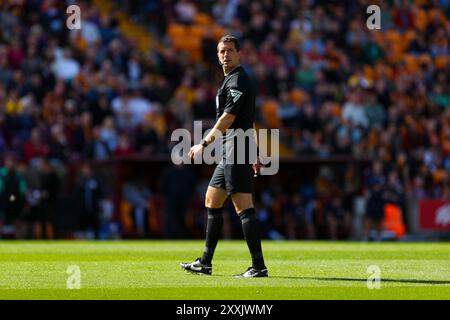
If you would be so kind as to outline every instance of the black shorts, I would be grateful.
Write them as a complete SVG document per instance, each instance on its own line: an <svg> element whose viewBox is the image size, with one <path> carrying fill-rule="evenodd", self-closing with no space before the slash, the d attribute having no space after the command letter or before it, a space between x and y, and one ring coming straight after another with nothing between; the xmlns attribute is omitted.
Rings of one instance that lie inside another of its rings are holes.
<svg viewBox="0 0 450 320"><path fill-rule="evenodd" d="M248 164L233 164L225 165L221 161L216 167L213 174L208 186L219 188L226 190L227 194L230 195L234 193L252 193L253 189L253 182L252 180L253 176L253 172L252 165Z"/></svg>

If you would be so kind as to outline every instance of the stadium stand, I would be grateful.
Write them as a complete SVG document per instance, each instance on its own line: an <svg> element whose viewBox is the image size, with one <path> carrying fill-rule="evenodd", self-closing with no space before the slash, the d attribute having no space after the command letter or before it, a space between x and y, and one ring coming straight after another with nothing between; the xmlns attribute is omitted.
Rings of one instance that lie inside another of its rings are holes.
<svg viewBox="0 0 450 320"><path fill-rule="evenodd" d="M133 156L147 157L171 154L170 134L174 129L182 127L192 130L194 118L211 122L214 117L215 91L223 78L215 57L215 42L226 32L242 38L243 64L255 80L258 89L257 114L259 127L280 128L284 156L305 159L312 156L322 159L342 156L380 162L385 192L398 195L386 199L390 227L403 236L408 225L404 195L420 199L450 199L450 46L450 2L446 0L425 0L371 1L381 7L382 30L370 30L365 26L367 1L276 0L256 1L243 0L215 1L203 0L77 1L82 13L82 30L69 30L66 26L66 8L74 1L1 1L0 6L0 152L2 160L10 153L19 159L18 168L27 178L29 187L33 176L40 173L40 161L47 158L63 182L66 195L76 186L76 170L83 162L108 161ZM355 214L352 200L356 196L370 197L372 169L367 165L361 170L349 164L334 166L330 173L324 165L317 176L307 179L299 175L297 181L276 177L256 198L261 218L267 222L267 238L335 237L329 226L341 221L344 226L341 238L353 237L351 223L343 216ZM124 199L114 183L104 201L104 206L113 205L115 214L100 216L104 224L100 237L117 237L135 234L132 205ZM164 237L164 198L160 193L159 176L148 182L153 194L149 198L146 236ZM199 205L204 186L199 178L186 219L185 237L196 236L202 228L199 221L203 213ZM69 210L54 221L57 237L73 237L77 224L76 213ZM17 230L18 237L34 237L29 218L31 203L27 204ZM333 196L336 192L342 200L343 215L333 208ZM233 228L224 236L233 238ZM234 217L231 213L229 222L232 226Z"/></svg>

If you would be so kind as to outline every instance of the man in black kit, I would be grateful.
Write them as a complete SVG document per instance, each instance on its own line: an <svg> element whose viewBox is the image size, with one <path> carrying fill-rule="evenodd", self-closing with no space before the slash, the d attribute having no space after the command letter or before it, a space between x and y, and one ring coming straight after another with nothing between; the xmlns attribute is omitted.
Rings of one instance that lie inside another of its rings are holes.
<svg viewBox="0 0 450 320"><path fill-rule="evenodd" d="M255 90L248 75L240 65L240 50L239 41L234 36L226 35L219 40L217 48L217 55L225 76L223 83L219 89L216 98L217 121L209 134L198 144L193 146L189 152L189 156L193 159L202 154L204 148L213 142L218 133L223 134L223 149L222 160L216 167L206 193L205 204L208 214L206 237L206 245L201 258L197 258L193 263L181 263L182 268L191 272L212 275L212 258L221 233L223 222L222 208L227 197L231 196L234 207L242 222L243 233L252 257L252 266L235 277L267 277L268 273L262 253L259 222L254 208L252 196L252 174L259 175L262 165L256 156L254 165L248 154L249 148L238 145L237 129L248 130L254 128L255 104ZM236 161L238 150L244 150L246 159L245 164ZM257 143L256 138L252 143Z"/></svg>

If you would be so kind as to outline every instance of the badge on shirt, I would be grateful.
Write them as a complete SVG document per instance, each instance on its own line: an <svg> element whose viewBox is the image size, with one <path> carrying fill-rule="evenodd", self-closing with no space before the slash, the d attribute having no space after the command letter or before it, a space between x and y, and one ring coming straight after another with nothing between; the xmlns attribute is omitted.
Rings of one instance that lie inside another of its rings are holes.
<svg viewBox="0 0 450 320"><path fill-rule="evenodd" d="M230 92L233 99L233 102L236 103L236 102L240 97L242 94L243 93L235 89L230 89Z"/></svg>

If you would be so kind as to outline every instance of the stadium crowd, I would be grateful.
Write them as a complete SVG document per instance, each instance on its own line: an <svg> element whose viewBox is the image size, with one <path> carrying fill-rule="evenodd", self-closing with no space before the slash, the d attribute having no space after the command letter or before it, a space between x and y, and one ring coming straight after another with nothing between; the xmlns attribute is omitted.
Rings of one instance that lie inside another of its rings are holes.
<svg viewBox="0 0 450 320"><path fill-rule="evenodd" d="M3 159L10 157L26 178L29 172L48 172L50 167L63 170L74 163L103 160L118 156L168 154L171 149L170 135L175 128L192 128L194 119L212 120L214 116L215 93L223 77L216 59L216 40L226 32L242 38L242 63L254 79L258 89L257 116L260 126L281 129L282 143L295 155L316 155L322 157L341 155L361 157L373 162L363 177L355 179L358 174L349 164L331 186L323 187L330 179L326 169L307 186L300 186L300 181L290 189L279 181L258 195L257 208L266 224L266 238L316 237L317 213L320 207L327 230L327 237L338 238L337 225L344 225L344 237L351 237L352 197L363 194L374 211L382 203L391 201L404 208L405 197L450 199L450 88L449 84L450 48L450 0L349 1L289 0L221 0L217 1L163 0L118 1L113 4L114 11L105 11L104 1L1 1L0 8L0 153ZM82 29L68 30L66 9L69 4L79 4L82 15ZM139 38L126 32L127 23L143 26L152 40L152 48L142 49ZM366 9L372 3L381 7L381 30L368 30ZM46 177L44 183L58 191L57 181ZM175 237L193 235L181 231L165 235ZM198 203L201 192L193 193L193 203ZM155 195L146 190L147 200ZM32 207L27 199L22 207ZM302 233L295 228L304 226Z"/></svg>

